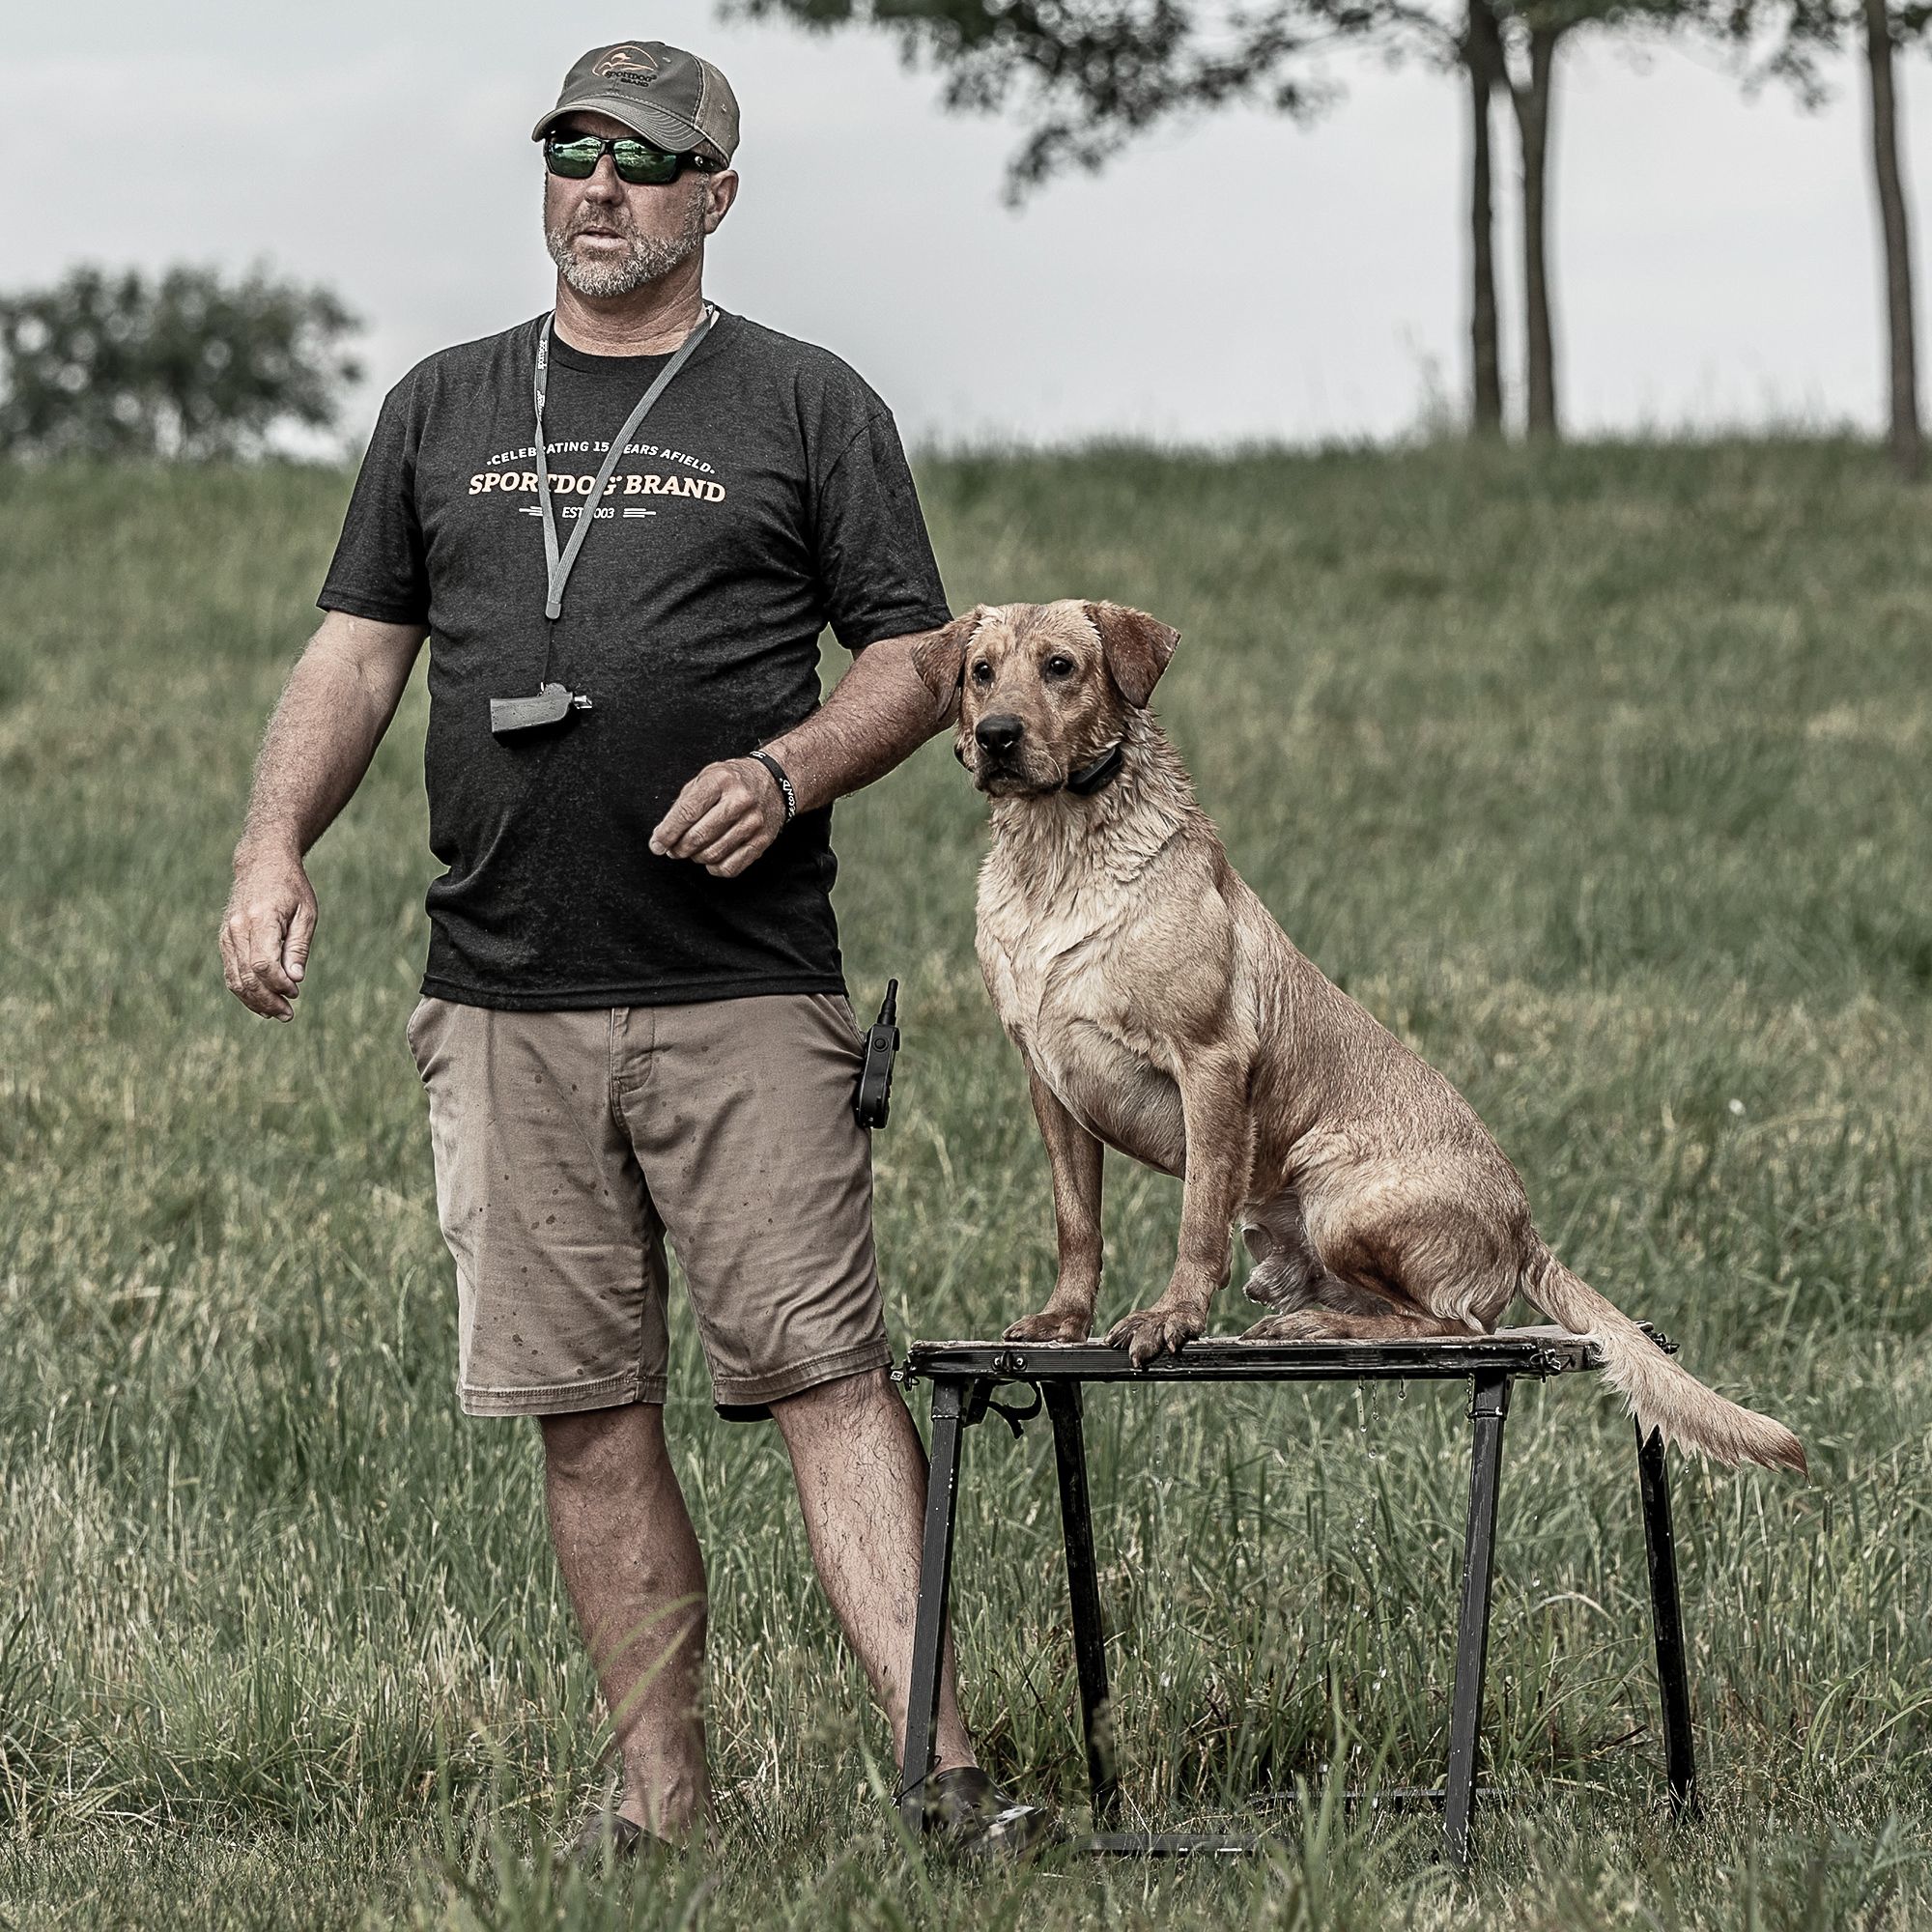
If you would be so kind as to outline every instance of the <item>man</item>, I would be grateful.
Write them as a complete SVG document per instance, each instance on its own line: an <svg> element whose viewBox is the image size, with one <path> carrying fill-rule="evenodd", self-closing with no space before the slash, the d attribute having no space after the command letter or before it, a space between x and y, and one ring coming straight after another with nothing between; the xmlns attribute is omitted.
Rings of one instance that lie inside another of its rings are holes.
<svg viewBox="0 0 1932 1932"><path fill-rule="evenodd" d="M924 1466L918 1433L891 1382L870 1228L869 1145L851 1109L862 1042L843 990L831 901L830 803L894 767L943 723L909 650L950 615L891 413L836 357L705 304L704 245L735 201L738 104L715 67L660 42L632 42L586 53L535 130L546 159L544 229L557 270L554 315L429 357L386 397L320 602L327 614L283 692L262 751L220 941L228 985L253 1012L291 1019L317 923L302 858L359 783L427 636L432 638L426 775L435 855L428 974L408 1036L427 1091L440 1222L458 1268L461 1402L467 1413L538 1418L555 1552L610 1705L626 1773L622 1806L585 1838L624 1850L700 1830L710 1804L700 1701L705 1572L664 1439L667 1232L684 1265L721 1411L775 1418L789 1452L818 1574L903 1750ZM948 1676L927 1799L937 1824L962 1838L1013 1833L1014 1812L979 1769ZM816 639L827 622L856 661L819 708Z"/></svg>

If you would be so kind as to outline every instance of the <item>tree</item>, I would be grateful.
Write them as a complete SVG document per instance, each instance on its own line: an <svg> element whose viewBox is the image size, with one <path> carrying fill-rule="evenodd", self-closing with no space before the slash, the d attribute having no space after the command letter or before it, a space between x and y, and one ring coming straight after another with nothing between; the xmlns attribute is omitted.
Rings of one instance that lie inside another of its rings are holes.
<svg viewBox="0 0 1932 1932"><path fill-rule="evenodd" d="M1469 290L1470 430L1477 436L1500 436L1505 422L1500 357L1499 306L1495 268L1492 114L1494 96L1509 80L1498 0L1467 0L1461 21L1438 14L1424 0L1307 0L1342 36L1371 41L1395 57L1413 53L1445 71L1460 71L1466 85L1469 121L1469 168L1467 197Z"/></svg>
<svg viewBox="0 0 1932 1932"><path fill-rule="evenodd" d="M1923 440L1918 394L1915 280L1896 106L1895 55L1916 43L1923 44L1932 22L1932 4L1890 5L1888 0L1736 0L1727 19L1732 37L1744 47L1772 40L1772 52L1758 72L1790 81L1804 106L1816 108L1829 97L1819 74L1819 62L1856 41L1861 43L1867 79L1870 140L1883 256L1889 351L1889 443L1894 467L1906 480L1916 480L1923 469Z"/></svg>
<svg viewBox="0 0 1932 1932"><path fill-rule="evenodd" d="M1412 0L1310 0L1332 17L1341 31L1379 43L1395 56L1416 51L1433 66L1461 72L1466 84L1469 124L1468 220L1470 397L1470 427L1477 436L1501 435L1504 419L1498 297L1495 271L1492 108L1495 93L1508 85L1509 77L1498 0L1468 0L1460 22Z"/></svg>
<svg viewBox="0 0 1932 1932"><path fill-rule="evenodd" d="M1319 0L1350 10L1357 31L1465 72L1469 88L1471 129L1470 207L1472 419L1478 432L1501 424L1493 261L1491 103L1498 89L1508 96L1516 128L1520 167L1525 428L1533 438L1555 438L1560 432L1559 384L1553 308L1551 148L1557 58L1561 46L1580 28L1670 30L1708 18L1708 0L1469 0L1459 29L1452 29L1429 7L1410 0Z"/></svg>
<svg viewBox="0 0 1932 1932"><path fill-rule="evenodd" d="M949 109L997 113L1018 99L1027 134L1008 168L1008 199L1015 202L1067 164L1095 169L1154 123L1242 99L1262 99L1295 118L1310 118L1329 99L1329 91L1297 71L1307 54L1352 40L1371 38L1467 73L1471 108L1471 168L1469 185L1471 424L1478 433L1499 433L1504 418L1494 254L1491 106L1507 78L1500 28L1490 0L1469 0L1461 27L1405 0L1277 0L1248 13L1167 0L732 0L728 10L756 17L780 16L816 32L862 24L893 33L909 60L924 59L948 75L942 99Z"/></svg>
<svg viewBox="0 0 1932 1932"><path fill-rule="evenodd" d="M1499 316L1494 267L1492 119L1492 97L1505 78L1500 30L1489 0L1469 0L1457 58L1468 80L1470 117L1470 170L1469 202L1470 245L1471 425L1476 435L1500 435L1504 424L1500 357Z"/></svg>
<svg viewBox="0 0 1932 1932"><path fill-rule="evenodd" d="M1549 153L1557 53L1575 32L1587 26L1664 32L1706 23L1712 15L1707 0L1498 0L1506 65L1506 82L1518 128L1522 168L1526 425L1531 435L1554 437L1559 429L1558 391L1549 253L1551 193Z"/></svg>
<svg viewBox="0 0 1932 1932"><path fill-rule="evenodd" d="M1329 93L1301 71L1307 54L1352 41L1375 42L1393 53L1414 52L1466 76L1470 118L1469 222L1471 422L1478 434L1500 430L1503 412L1494 262L1492 105L1499 88L1513 102L1522 162L1526 420L1532 435L1555 436L1559 423L1549 247L1549 153L1555 55L1566 36L1586 23L1676 22L1708 0L1465 0L1461 17L1445 16L1428 0L1267 0L1249 8L1184 0L730 0L731 12L782 17L815 30L867 24L895 34L908 59L926 59L945 72L947 107L997 112L1017 99L1029 133L1009 167L1009 197L1015 199L1068 163L1094 169L1156 121L1245 99L1262 99L1301 118L1324 104Z"/></svg>
<svg viewBox="0 0 1932 1932"><path fill-rule="evenodd" d="M175 267L153 282L135 270L115 274L79 267L50 289L0 297L0 454L199 460L259 456L288 425L327 431L337 419L343 388L359 378L359 367L336 347L358 325L328 291L274 281L259 270L229 284L213 269Z"/></svg>
<svg viewBox="0 0 1932 1932"><path fill-rule="evenodd" d="M1525 386L1525 423L1530 436L1555 438L1559 432L1555 340L1551 307L1549 250L1549 142L1555 58L1561 39L1578 20L1562 18L1544 6L1533 6L1508 14L1501 37L1505 63L1505 83L1518 128L1521 164Z"/></svg>

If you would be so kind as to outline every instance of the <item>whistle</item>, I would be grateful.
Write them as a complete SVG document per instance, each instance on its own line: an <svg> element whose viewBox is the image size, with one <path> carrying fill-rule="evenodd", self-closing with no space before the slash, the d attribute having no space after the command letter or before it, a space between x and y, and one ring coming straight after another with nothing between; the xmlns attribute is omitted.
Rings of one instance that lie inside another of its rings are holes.
<svg viewBox="0 0 1932 1932"><path fill-rule="evenodd" d="M561 683L544 683L534 696L490 698L490 725L494 736L504 737L557 724L577 710L587 711L593 708L588 695L574 693Z"/></svg>

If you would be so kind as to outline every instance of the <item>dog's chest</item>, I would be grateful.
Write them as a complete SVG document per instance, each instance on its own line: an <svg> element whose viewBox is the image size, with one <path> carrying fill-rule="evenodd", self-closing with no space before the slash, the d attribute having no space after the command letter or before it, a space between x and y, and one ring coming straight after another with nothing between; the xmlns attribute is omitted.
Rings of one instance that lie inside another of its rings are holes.
<svg viewBox="0 0 1932 1932"><path fill-rule="evenodd" d="M1075 1022L1102 1020L1108 1002L1101 953L1107 935L1091 918L1026 905L997 893L982 896L979 933L979 953L1001 1022L1011 1037L1037 1059Z"/></svg>
<svg viewBox="0 0 1932 1932"><path fill-rule="evenodd" d="M986 983L1003 1026L1038 1076L1076 1119L1103 1139L1151 1164L1172 1169L1180 1155L1180 1122L1178 1092L1136 1033L1121 981L1120 930L1130 908L1117 893L1077 892L1055 896L1028 892L991 866L981 879L977 948Z"/></svg>

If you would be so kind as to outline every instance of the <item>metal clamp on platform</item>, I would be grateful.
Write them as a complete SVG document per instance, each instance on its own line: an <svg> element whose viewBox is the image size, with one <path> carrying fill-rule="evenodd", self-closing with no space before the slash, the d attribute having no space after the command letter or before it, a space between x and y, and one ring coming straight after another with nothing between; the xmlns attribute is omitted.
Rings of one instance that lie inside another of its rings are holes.
<svg viewBox="0 0 1932 1932"><path fill-rule="evenodd" d="M1168 1833L1122 1833L1108 1714L1109 1688L1083 1432L1083 1384L1338 1380L1468 1380L1471 1463L1445 1783L1440 1788L1378 1793L1376 1803L1434 1803L1443 1809L1443 1856L1459 1867L1468 1860L1491 1613L1503 1435L1512 1380L1598 1370L1604 1362L1596 1344L1559 1329L1539 1326L1462 1339L1382 1344L1346 1342L1259 1343L1207 1338L1136 1371L1123 1352L1096 1343L1027 1345L974 1341L915 1341L895 1378L932 1383L931 1442L901 1804L903 1823L916 1835L923 1827L923 1783L931 1769L964 1430L995 1411L1020 1435L1023 1423L1044 1409L1053 1427L1074 1649L1094 1833L1085 1843L1094 1852L1160 1856L1251 1850L1253 1838ZM1690 1812L1696 1803L1688 1682L1666 1468L1662 1439L1638 1432L1638 1468L1669 1797L1675 1813ZM1033 1405L1017 1409L993 1400L994 1389L1016 1382L1033 1387ZM1668 1352L1673 1345L1652 1329L1652 1340Z"/></svg>

